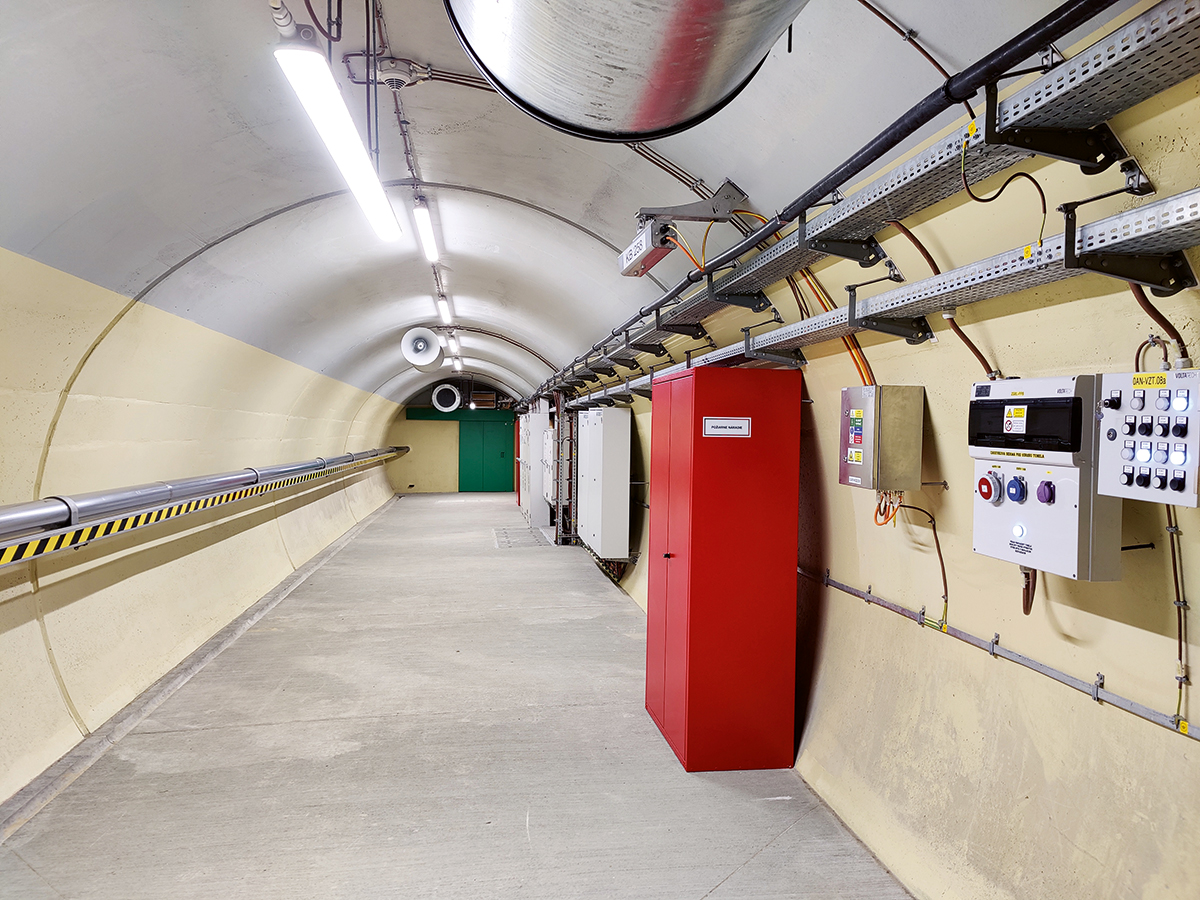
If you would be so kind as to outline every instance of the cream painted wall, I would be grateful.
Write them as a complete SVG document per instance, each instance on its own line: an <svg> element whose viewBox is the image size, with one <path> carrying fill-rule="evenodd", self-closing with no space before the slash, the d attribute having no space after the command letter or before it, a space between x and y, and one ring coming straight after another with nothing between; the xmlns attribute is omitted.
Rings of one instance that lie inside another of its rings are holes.
<svg viewBox="0 0 1200 900"><path fill-rule="evenodd" d="M150 306L141 304L0 249L0 302L7 315L0 337L0 406L7 426L0 430L0 503L14 503L49 495L102 489L379 447L400 408L392 403ZM11 795L296 568L394 495L382 465L337 480L314 483L241 503L232 512L208 511L31 563L0 569L0 789L0 799Z"/></svg>
<svg viewBox="0 0 1200 900"><path fill-rule="evenodd" d="M387 435L387 445L392 446L410 446L410 452L388 464L388 473L398 493L458 492L458 449L459 429L457 421L409 420L402 416L393 421Z"/></svg>
<svg viewBox="0 0 1200 900"><path fill-rule="evenodd" d="M800 579L801 689L809 699L797 770L919 898L1076 900L1080 898L1178 898L1200 896L1200 785L1193 742L879 608ZM1103 671L1108 689L1170 714L1175 710L1175 620L1163 507L1126 501L1123 514L1123 543L1154 541L1157 550L1123 554L1124 578L1117 584L1091 584L1043 575L1031 617L1021 615L1018 569L971 552L973 469L965 448L969 385L984 372L938 316L932 322L939 341L913 348L898 340L866 335L861 340L880 383L926 386L924 480L950 483L906 497L935 514L947 564L951 624L987 638L998 632L1006 646L1088 681ZM874 494L838 485L839 390L858 379L839 341L807 349L805 414L800 564L914 608L940 609L940 579L929 528L921 516L902 512L894 528L873 525ZM1006 375L1027 377L1132 370L1134 348L1154 328L1122 283L1087 274L1057 285L962 308L958 321ZM1027 243L1036 235L1041 210L1030 185L1018 183L998 202L983 207L956 196L907 221L945 270ZM1200 185L1200 150L1193 138L1200 119L1200 79L1195 79L1113 120L1115 131L1148 171L1161 198ZM1118 186L1116 171L1087 180L1067 164L1037 160L1021 165L1044 183L1051 211L1046 233L1062 231L1055 205ZM1196 290L1157 303L1183 332L1194 354L1200 354ZM1200 584L1200 511L1179 510L1187 585ZM881 241L911 281L928 277L928 269L905 239L888 230ZM843 285L872 276L850 263L825 263L816 272L839 304ZM731 310L706 323L720 346L740 339L739 327L757 319ZM777 284L768 294L789 322L799 317L789 288ZM1085 208L1087 222L1138 204L1117 198ZM644 566L627 572L623 586L644 607ZM648 454L649 432L644 411L635 405L637 452ZM980 186L987 195L998 188L1006 173ZM1200 715L1186 698L1183 715ZM1188 253L1199 272L1200 253Z"/></svg>

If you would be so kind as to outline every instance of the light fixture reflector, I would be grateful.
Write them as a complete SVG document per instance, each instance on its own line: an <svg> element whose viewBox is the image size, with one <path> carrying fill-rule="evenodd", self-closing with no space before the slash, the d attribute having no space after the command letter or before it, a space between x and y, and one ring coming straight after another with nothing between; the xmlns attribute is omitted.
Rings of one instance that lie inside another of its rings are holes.
<svg viewBox="0 0 1200 900"><path fill-rule="evenodd" d="M448 339L448 345L452 355L458 356L460 352L459 344L456 338L452 334Z"/></svg>
<svg viewBox="0 0 1200 900"><path fill-rule="evenodd" d="M400 240L401 231L394 211L368 156L367 151L354 125L325 57L317 48L294 44L284 44L275 49L275 57L353 194L379 238L384 241L392 242Z"/></svg>
<svg viewBox="0 0 1200 900"><path fill-rule="evenodd" d="M463 365L461 358L455 357L453 361L453 364L455 371L462 371Z"/></svg>
<svg viewBox="0 0 1200 900"><path fill-rule="evenodd" d="M452 315L448 301L444 296L437 299L437 307L439 315L443 323L448 325L452 323Z"/></svg>

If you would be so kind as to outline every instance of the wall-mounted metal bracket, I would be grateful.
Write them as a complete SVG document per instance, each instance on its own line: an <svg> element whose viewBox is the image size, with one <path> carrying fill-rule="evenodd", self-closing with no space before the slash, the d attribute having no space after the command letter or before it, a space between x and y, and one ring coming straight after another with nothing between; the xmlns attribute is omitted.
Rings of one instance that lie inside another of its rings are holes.
<svg viewBox="0 0 1200 900"><path fill-rule="evenodd" d="M661 343L653 342L630 342L629 347L639 352L648 353L658 356L664 356L668 353L665 348Z"/></svg>
<svg viewBox="0 0 1200 900"><path fill-rule="evenodd" d="M1092 699L1096 702L1100 702L1099 691L1104 688L1105 680L1105 676L1101 673L1097 673L1096 679L1093 683L1091 693Z"/></svg>
<svg viewBox="0 0 1200 900"><path fill-rule="evenodd" d="M858 241L836 240L818 238L806 239L805 245L808 249L818 251L833 256L856 261L864 268L868 268L877 264L885 258L886 254L878 242L873 236L865 240Z"/></svg>
<svg viewBox="0 0 1200 900"><path fill-rule="evenodd" d="M1106 122L1088 129L1043 127L1034 128L1014 127L1004 131L998 131L998 104L996 83L985 85L986 103L984 119L984 143L991 145L1008 145L1043 156L1077 164L1083 173L1089 175L1099 174L1129 155Z"/></svg>
<svg viewBox="0 0 1200 900"><path fill-rule="evenodd" d="M616 405L616 400L608 396L603 396L595 398L595 403L608 407L612 407Z"/></svg>
<svg viewBox="0 0 1200 900"><path fill-rule="evenodd" d="M709 299L715 303L742 307L755 312L760 312L770 307L770 302L762 291L756 291L750 294L736 293L719 293L714 290L712 273L707 273L707 290Z"/></svg>
<svg viewBox="0 0 1200 900"><path fill-rule="evenodd" d="M883 281L904 282L904 277L891 260L886 260L889 272L886 276L863 283L844 286L848 294L847 321L850 328L860 328L903 338L911 345L918 345L932 338L933 333L925 316L910 318L857 317L857 288Z"/></svg>
<svg viewBox="0 0 1200 900"><path fill-rule="evenodd" d="M652 387L648 385L643 387L637 387L631 388L632 392L633 393L646 399L652 399Z"/></svg>
<svg viewBox="0 0 1200 900"><path fill-rule="evenodd" d="M697 339L705 338L708 334L701 323L662 323L661 318L661 310L655 310L655 326L656 330L683 335Z"/></svg>
<svg viewBox="0 0 1200 900"><path fill-rule="evenodd" d="M615 377L616 373L614 366L604 359L593 361L590 365L590 369L594 372L610 377Z"/></svg>
<svg viewBox="0 0 1200 900"><path fill-rule="evenodd" d="M577 375L586 382L595 383L599 382L599 375L588 368L577 370Z"/></svg>
<svg viewBox="0 0 1200 900"><path fill-rule="evenodd" d="M799 368L807 364L807 360L798 348L788 350L782 353L757 350L752 346L751 331L755 328L770 324L784 324L777 310L773 310L774 315L771 320L742 328L744 339L743 356L748 359L754 359L766 361L786 366L790 368Z"/></svg>
<svg viewBox="0 0 1200 900"><path fill-rule="evenodd" d="M677 206L640 209L638 215L639 221L644 222L650 219L658 219L707 222L712 221L727 222L731 220L735 209L743 208L748 200L748 196L732 182L726 179L711 198Z"/></svg>
<svg viewBox="0 0 1200 900"><path fill-rule="evenodd" d="M1064 214L1064 269L1085 269L1146 286L1155 296L1166 297L1197 285L1197 280L1186 257L1181 250L1162 254L1123 254L1107 252L1077 253L1076 245L1077 223L1077 208L1081 205L1125 191L1118 190L1082 201L1063 204L1057 209Z"/></svg>

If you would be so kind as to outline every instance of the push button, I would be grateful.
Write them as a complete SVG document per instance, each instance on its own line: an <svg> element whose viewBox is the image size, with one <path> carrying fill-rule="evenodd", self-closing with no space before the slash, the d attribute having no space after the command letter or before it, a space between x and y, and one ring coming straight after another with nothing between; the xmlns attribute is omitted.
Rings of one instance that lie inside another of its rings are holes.
<svg viewBox="0 0 1200 900"><path fill-rule="evenodd" d="M1155 425L1154 434L1160 437L1164 437L1168 436L1171 427L1170 418L1168 417L1159 417Z"/></svg>
<svg viewBox="0 0 1200 900"><path fill-rule="evenodd" d="M1134 474L1131 467L1124 467L1119 477L1120 484L1127 487L1132 484L1134 480Z"/></svg>
<svg viewBox="0 0 1200 900"><path fill-rule="evenodd" d="M1136 485L1140 487L1148 487L1150 483L1151 477L1149 469L1142 469L1137 473L1135 480Z"/></svg>
<svg viewBox="0 0 1200 900"><path fill-rule="evenodd" d="M1169 484L1170 489L1177 492L1183 492L1186 486L1186 472L1183 470L1175 470Z"/></svg>
<svg viewBox="0 0 1200 900"><path fill-rule="evenodd" d="M1156 408L1160 410L1166 410L1171 408L1172 402L1171 393L1170 389L1163 389L1158 392L1158 396L1156 400ZM1186 397L1185 399L1185 409L1186 407Z"/></svg>
<svg viewBox="0 0 1200 900"><path fill-rule="evenodd" d="M1190 396L1189 398L1189 389L1177 389L1173 401L1173 408L1177 411L1184 411L1188 409Z"/></svg>
<svg viewBox="0 0 1200 900"><path fill-rule="evenodd" d="M1137 420L1135 416L1126 416L1122 426L1122 430L1125 435L1133 435L1137 428Z"/></svg>
<svg viewBox="0 0 1200 900"><path fill-rule="evenodd" d="M1168 482L1167 470L1163 469L1155 471L1153 478L1153 488L1160 490L1165 490Z"/></svg>
<svg viewBox="0 0 1200 900"><path fill-rule="evenodd" d="M1145 463L1151 461L1152 451L1152 446L1150 442L1141 442L1138 447L1136 454L1136 459L1140 462Z"/></svg>
<svg viewBox="0 0 1200 900"><path fill-rule="evenodd" d="M1150 436L1153 429L1153 418L1148 416L1142 418L1138 426L1138 433L1143 436Z"/></svg>
<svg viewBox="0 0 1200 900"><path fill-rule="evenodd" d="M1172 429L1172 435L1177 438L1183 438L1187 436L1188 430L1188 418L1182 416L1176 418L1175 424Z"/></svg>
<svg viewBox="0 0 1200 900"><path fill-rule="evenodd" d="M1161 443L1157 445L1154 454L1154 461L1157 463L1166 463L1168 459L1169 449L1169 444Z"/></svg>
<svg viewBox="0 0 1200 900"><path fill-rule="evenodd" d="M1173 446L1170 455L1170 460L1173 466L1183 466L1187 461L1187 444L1178 443Z"/></svg>
<svg viewBox="0 0 1200 900"><path fill-rule="evenodd" d="M1141 410L1144 408L1145 400L1145 390L1134 390L1130 403L1130 408L1134 410Z"/></svg>

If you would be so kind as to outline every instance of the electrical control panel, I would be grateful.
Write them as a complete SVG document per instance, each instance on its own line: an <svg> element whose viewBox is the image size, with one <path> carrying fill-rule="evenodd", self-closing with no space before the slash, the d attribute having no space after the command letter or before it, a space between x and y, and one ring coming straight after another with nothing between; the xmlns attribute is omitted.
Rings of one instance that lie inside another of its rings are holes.
<svg viewBox="0 0 1200 900"><path fill-rule="evenodd" d="M968 441L974 464L973 550L978 553L1070 579L1094 581L1120 580L1121 500L1096 493L1094 408L1097 378L1094 374L1069 377L1006 380L973 384L969 410Z"/></svg>
<svg viewBox="0 0 1200 900"><path fill-rule="evenodd" d="M843 484L880 491L919 491L921 487L921 464L924 406L924 388L920 386L870 385L842 388L839 481Z"/></svg>
<svg viewBox="0 0 1200 900"><path fill-rule="evenodd" d="M529 412L518 418L520 497L520 508L530 527L542 527L550 524L549 508L543 500L544 493L542 456L544 444L544 435L550 432L549 414L542 412Z"/></svg>
<svg viewBox="0 0 1200 900"><path fill-rule="evenodd" d="M1200 369L1178 371L1110 374L1102 374L1097 414L1099 420L1098 491L1108 496L1193 507L1198 506L1197 481L1200 441Z"/></svg>
<svg viewBox="0 0 1200 900"><path fill-rule="evenodd" d="M556 501L558 493L558 455L557 426L547 429L543 434L543 444L541 460L542 470L542 495L548 505L553 505Z"/></svg>

